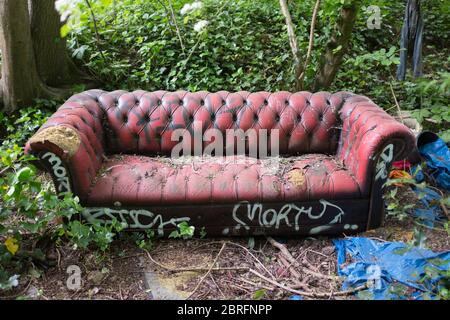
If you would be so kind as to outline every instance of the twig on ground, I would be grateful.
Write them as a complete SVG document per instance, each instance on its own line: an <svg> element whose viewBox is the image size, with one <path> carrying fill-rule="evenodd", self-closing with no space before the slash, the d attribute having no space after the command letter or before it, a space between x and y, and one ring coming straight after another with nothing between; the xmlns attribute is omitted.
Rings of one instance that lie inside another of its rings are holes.
<svg viewBox="0 0 450 320"><path fill-rule="evenodd" d="M16 294L8 296L0 296L1 299L11 299L16 298L25 294L28 290L33 280L34 279L30 279L27 284L25 288L20 292Z"/></svg>
<svg viewBox="0 0 450 320"><path fill-rule="evenodd" d="M241 277L237 279L245 283L252 285L252 286L265 289L269 291L273 291L275 288L273 287L269 287L264 285L258 284L254 282Z"/></svg>
<svg viewBox="0 0 450 320"><path fill-rule="evenodd" d="M299 262L294 258L284 244L282 244L276 241L271 237L267 237L269 243L280 250L281 254L285 257L287 261L293 265L295 265L300 268L301 268L301 270L310 275L314 276L318 278L323 278L329 280L335 280L340 279L336 276L331 276L322 274L301 266Z"/></svg>
<svg viewBox="0 0 450 320"><path fill-rule="evenodd" d="M58 248L56 248L57 256L58 256L57 261L57 265L59 270L61 270L61 254Z"/></svg>
<svg viewBox="0 0 450 320"><path fill-rule="evenodd" d="M187 300L188 300L193 296L205 279L211 272L211 271L216 264L220 257L227 243L225 241L222 246L219 252L215 258L213 262L208 270L205 274L200 280L197 284L193 291L192 291L186 299Z"/></svg>
<svg viewBox="0 0 450 320"><path fill-rule="evenodd" d="M320 252L316 251L312 249L308 249L305 251L309 252L316 253L314 254L320 255L324 257L328 258L328 256Z"/></svg>
<svg viewBox="0 0 450 320"><path fill-rule="evenodd" d="M120 300L124 300L122 293L121 283L119 283L119 294Z"/></svg>
<svg viewBox="0 0 450 320"><path fill-rule="evenodd" d="M330 297L330 293L319 293L296 290L292 288L282 284L274 280L268 278L262 275L256 271L252 269L248 270L256 276L282 289L289 292L297 294L302 296L314 298L328 298ZM363 290L367 288L366 284L356 288L339 292L333 293L333 296L343 296L347 295Z"/></svg>
<svg viewBox="0 0 450 320"><path fill-rule="evenodd" d="M234 242L226 241L226 242L228 245L232 245L240 248L247 252L258 264L272 279L276 279L275 278L267 268L261 262L251 251L242 245L239 244ZM213 242L206 243L201 245L196 248L197 249L204 246L214 244L220 244L224 243L224 241L211 241Z"/></svg>
<svg viewBox="0 0 450 320"><path fill-rule="evenodd" d="M286 267L286 268L279 277L283 276L288 270L291 274L291 275L298 279L302 278L301 277L301 275L294 269L293 264L289 262L280 254L279 257L280 262Z"/></svg>
<svg viewBox="0 0 450 320"><path fill-rule="evenodd" d="M148 251L144 249L144 250L151 262L158 266L159 267L173 273L182 272L189 272L187 271L196 272L200 272L207 271L211 268L201 267L189 267L173 268L162 264L153 259L153 258ZM219 267L215 268L212 268L211 271L225 271L229 270L244 271L248 271L249 267Z"/></svg>
<svg viewBox="0 0 450 320"><path fill-rule="evenodd" d="M221 289L215 280L213 275L210 272L210 275L209 275L212 281L220 293L222 297L223 298L225 299L226 297Z"/></svg>

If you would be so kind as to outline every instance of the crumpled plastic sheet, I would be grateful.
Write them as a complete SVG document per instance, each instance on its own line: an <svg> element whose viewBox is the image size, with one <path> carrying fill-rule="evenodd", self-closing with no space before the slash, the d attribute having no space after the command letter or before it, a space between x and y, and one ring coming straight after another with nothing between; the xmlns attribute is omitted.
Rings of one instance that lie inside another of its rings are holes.
<svg viewBox="0 0 450 320"><path fill-rule="evenodd" d="M447 145L442 139L439 138L434 141L420 146L418 147L420 155L424 158L427 166L427 170L436 181L437 185L445 190L450 191L450 151ZM422 172L418 172L415 177L417 181L422 182L424 177Z"/></svg>
<svg viewBox="0 0 450 320"><path fill-rule="evenodd" d="M413 212L414 216L418 218L425 226L430 227L434 227L435 223L441 221L447 220L440 207L439 202L442 196L439 193L428 187L425 188L413 188L414 192L420 197L421 197L420 201L424 204L425 208L415 208Z"/></svg>
<svg viewBox="0 0 450 320"><path fill-rule="evenodd" d="M377 300L437 298L432 293L441 277L437 277L421 282L427 266L442 270L450 269L450 251L440 253L436 253L430 250L411 246L401 242L383 242L361 237L353 237L333 240L337 253L338 275L344 277L343 290L354 288L370 283L370 287L359 293L360 297ZM395 281L409 287L407 293L399 295L392 285ZM348 256L352 258L351 261L346 260Z"/></svg>

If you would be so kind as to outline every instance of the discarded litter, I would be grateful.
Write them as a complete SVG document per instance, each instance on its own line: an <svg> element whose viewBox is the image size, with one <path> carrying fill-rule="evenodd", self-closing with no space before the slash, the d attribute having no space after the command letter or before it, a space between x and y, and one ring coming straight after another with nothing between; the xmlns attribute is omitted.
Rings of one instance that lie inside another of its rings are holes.
<svg viewBox="0 0 450 320"><path fill-rule="evenodd" d="M435 134L431 132L424 132L418 137L417 144L420 155L424 158L429 173L435 180L437 185L445 190L450 191L450 151L446 143ZM416 176L416 180L420 182L424 179L423 175L420 171Z"/></svg>
<svg viewBox="0 0 450 320"><path fill-rule="evenodd" d="M399 242L382 242L366 238L355 237L333 240L337 252L338 270L338 275L344 277L343 290L353 288L366 284L368 288L359 293L360 297L379 300L390 299L416 299L435 298L436 289L440 288L439 282L444 278L437 272L433 272L433 276L424 277L427 269L432 268L437 271L444 271L450 268L450 251L440 253L436 253L430 250L416 247L412 247L407 244ZM408 290L403 290L399 293L397 284L402 284ZM353 261L347 261L347 256L351 257Z"/></svg>
<svg viewBox="0 0 450 320"><path fill-rule="evenodd" d="M415 187L417 188L413 188L414 192L419 196L420 201L426 208L416 208L413 212L414 216L418 218L425 226L430 227L434 227L435 222L445 220L445 216L444 216L439 204L441 197L439 193L428 187L424 188L419 188Z"/></svg>

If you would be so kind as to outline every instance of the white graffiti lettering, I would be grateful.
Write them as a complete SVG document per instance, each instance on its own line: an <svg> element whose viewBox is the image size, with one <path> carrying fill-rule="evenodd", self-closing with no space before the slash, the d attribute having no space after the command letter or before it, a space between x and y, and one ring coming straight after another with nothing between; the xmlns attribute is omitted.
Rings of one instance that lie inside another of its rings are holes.
<svg viewBox="0 0 450 320"><path fill-rule="evenodd" d="M328 210L330 208L335 208L338 212L334 215L332 220L326 225L311 229L310 233L315 233L315 229L322 231L317 228L331 227L332 224L340 223L345 213L340 207L325 200L321 199L319 201L322 206L321 211L314 214L312 206L308 207L300 207L292 203L286 204L279 209L280 210L270 209L264 210L261 203L252 204L247 202L242 202L235 205L232 214L233 219L237 223L234 229L237 230L243 228L250 231L250 227L244 220L252 221L257 220L259 226L278 229L282 225L293 228L297 231L300 229L299 220L302 215L306 215L311 220L316 220L322 218ZM238 214L239 210L242 206L246 206L246 210L244 214ZM230 228L225 228L222 233L225 235L230 232Z"/></svg>
<svg viewBox="0 0 450 320"><path fill-rule="evenodd" d="M66 168L62 165L62 160L57 156L54 153L48 152L41 156L41 159L47 159L48 157L48 161L52 167L52 171L58 182L57 187L57 191L61 193L67 192L71 192L70 186L70 182L68 177Z"/></svg>
<svg viewBox="0 0 450 320"><path fill-rule="evenodd" d="M394 148L393 144L388 144L383 150L380 156L380 158L376 166L376 171L377 173L375 179L376 181L380 179L386 179L388 175L387 169L391 162L392 162L394 155Z"/></svg>
<svg viewBox="0 0 450 320"><path fill-rule="evenodd" d="M106 222L115 219L124 224L125 228L138 229L146 229L157 228L159 236L164 236L164 228L169 225L175 226L184 221L190 221L189 217L172 218L166 221L165 222L161 214L157 215L147 210L142 210L140 209L134 210L116 209L104 208L85 208L82 213L86 220L92 223L98 221ZM148 222L142 222L142 217L147 218Z"/></svg>

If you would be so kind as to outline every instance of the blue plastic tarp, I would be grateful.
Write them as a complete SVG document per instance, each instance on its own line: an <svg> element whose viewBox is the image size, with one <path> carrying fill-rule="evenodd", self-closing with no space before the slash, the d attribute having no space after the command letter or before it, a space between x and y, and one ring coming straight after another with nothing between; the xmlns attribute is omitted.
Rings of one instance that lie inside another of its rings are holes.
<svg viewBox="0 0 450 320"><path fill-rule="evenodd" d="M448 270L450 266L450 252L436 253L427 249L409 246L400 242L382 242L366 238L354 237L342 239L333 240L337 253L338 275L344 277L343 290L358 287L365 284L370 284L369 288L363 291L360 295L367 298L380 300L391 299L414 299L433 298L438 282L442 277L438 276L424 280L425 270L428 266L437 270ZM394 283L402 284L410 289L400 295L396 292ZM352 258L347 261L347 257Z"/></svg>
<svg viewBox="0 0 450 320"><path fill-rule="evenodd" d="M418 218L425 226L430 227L434 227L435 222L444 221L445 217L440 207L439 202L442 197L439 193L432 189L428 187L422 188L417 187L413 189L415 193L419 196L420 201L424 206L424 208L415 208L413 211L414 216Z"/></svg>
<svg viewBox="0 0 450 320"><path fill-rule="evenodd" d="M438 138L435 141L419 146L419 153L425 160L427 168L432 177L435 179L438 186L450 192L450 151L448 147L442 139ZM420 181L420 177L424 175L420 173L416 176L416 180Z"/></svg>

